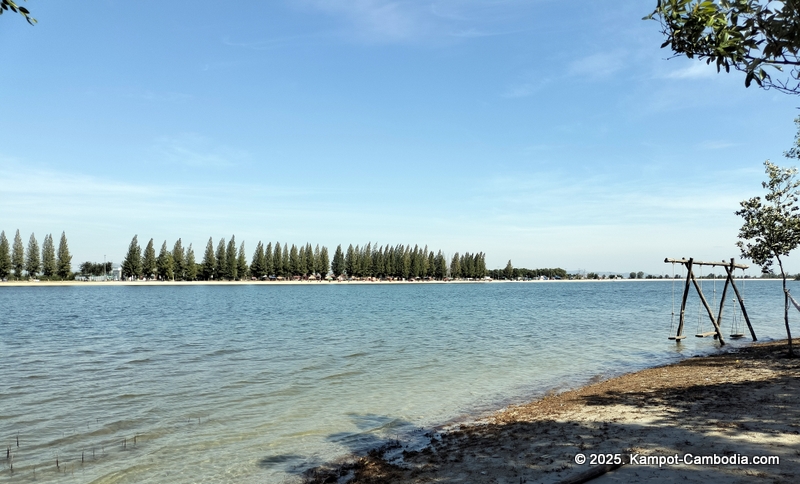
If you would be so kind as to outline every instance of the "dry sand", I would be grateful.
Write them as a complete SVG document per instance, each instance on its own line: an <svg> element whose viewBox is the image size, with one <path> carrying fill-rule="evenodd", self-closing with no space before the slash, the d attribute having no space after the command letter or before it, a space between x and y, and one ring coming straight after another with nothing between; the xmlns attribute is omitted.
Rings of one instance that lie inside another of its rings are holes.
<svg viewBox="0 0 800 484"><path fill-rule="evenodd" d="M594 479L593 483L677 482L686 483L733 482L800 483L800 358L786 359L786 341L754 345L737 352L688 359L676 364L644 370L502 410L477 422L444 429L423 452L407 452L399 466L384 460L384 449L334 465L309 470L307 482L394 483L490 483L505 484L562 482L597 466L576 464L575 455L618 454L627 462L631 453L643 456L717 456L737 459L734 465L709 464L687 465L628 464ZM760 465L741 463L743 456L778 456L780 464ZM795 351L799 353L800 340L795 340Z"/></svg>

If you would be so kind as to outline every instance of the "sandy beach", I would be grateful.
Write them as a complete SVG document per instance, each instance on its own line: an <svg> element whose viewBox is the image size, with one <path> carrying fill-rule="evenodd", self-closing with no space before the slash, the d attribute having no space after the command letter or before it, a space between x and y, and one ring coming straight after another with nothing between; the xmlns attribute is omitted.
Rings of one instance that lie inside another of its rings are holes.
<svg viewBox="0 0 800 484"><path fill-rule="evenodd" d="M404 452L400 462L384 458L403 450L392 445L336 464L307 471L308 483L348 482L353 483L495 483L499 484L581 482L582 474L600 469L609 471L591 481L596 483L677 482L699 483L718 482L752 482L791 483L800 481L800 358L786 359L786 341L752 345L739 351L689 359L667 366L652 368L592 384L525 404L509 407L470 424L456 424L436 430L431 445L419 452ZM620 461L625 465L609 470L605 462ZM752 462L764 456L766 464ZM794 340L796 353L800 341Z"/></svg>

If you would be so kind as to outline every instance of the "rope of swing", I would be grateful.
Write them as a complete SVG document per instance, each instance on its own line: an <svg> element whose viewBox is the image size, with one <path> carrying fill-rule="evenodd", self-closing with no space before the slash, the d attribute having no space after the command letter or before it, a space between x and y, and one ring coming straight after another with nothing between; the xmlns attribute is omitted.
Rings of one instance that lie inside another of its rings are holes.
<svg viewBox="0 0 800 484"><path fill-rule="evenodd" d="M675 264L673 261L672 266L672 307L671 316L670 335L675 329L674 327L675 325L674 321L675 317Z"/></svg>

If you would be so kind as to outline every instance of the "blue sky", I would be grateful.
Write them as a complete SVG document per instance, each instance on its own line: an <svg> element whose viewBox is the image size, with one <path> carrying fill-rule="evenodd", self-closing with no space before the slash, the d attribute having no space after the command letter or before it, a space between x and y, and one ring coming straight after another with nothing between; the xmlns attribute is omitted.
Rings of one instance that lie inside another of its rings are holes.
<svg viewBox="0 0 800 484"><path fill-rule="evenodd" d="M0 229L23 236L67 233L74 260L121 260L133 235L172 245L178 237L201 252L210 236L243 239L250 252L258 240L302 244L420 243L449 253L485 251L489 266L555 267L593 271L665 271L664 257L692 256L706 260L737 256L738 201L760 194L764 159L790 165L781 155L794 142L797 97L745 87L740 73L720 74L701 62L669 57L656 22L641 21L655 1L482 1L286 0L237 2L40 2L25 3L39 22L34 28L12 13L0 19Z"/></svg>

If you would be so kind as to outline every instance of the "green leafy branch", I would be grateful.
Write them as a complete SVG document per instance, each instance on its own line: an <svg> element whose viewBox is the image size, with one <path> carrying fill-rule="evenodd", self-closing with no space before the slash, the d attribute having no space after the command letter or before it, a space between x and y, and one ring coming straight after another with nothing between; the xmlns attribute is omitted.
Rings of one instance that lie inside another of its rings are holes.
<svg viewBox="0 0 800 484"><path fill-rule="evenodd" d="M645 20L659 20L666 39L661 48L670 47L676 55L707 60L707 64L715 63L718 71L735 69L746 73L745 84L748 88L754 80L762 88L774 88L786 93L800 94L800 0L768 1L750 0L658 0L656 8ZM791 67L787 79L773 79L764 67L769 67L782 72L786 66Z"/></svg>
<svg viewBox="0 0 800 484"><path fill-rule="evenodd" d="M2 14L6 11L10 10L16 13L23 15L29 24L33 25L37 23L36 19L30 16L30 12L27 8L20 6L13 0L0 0L0 14Z"/></svg>

